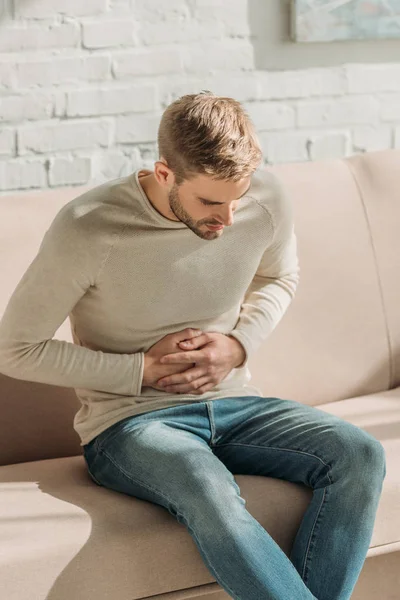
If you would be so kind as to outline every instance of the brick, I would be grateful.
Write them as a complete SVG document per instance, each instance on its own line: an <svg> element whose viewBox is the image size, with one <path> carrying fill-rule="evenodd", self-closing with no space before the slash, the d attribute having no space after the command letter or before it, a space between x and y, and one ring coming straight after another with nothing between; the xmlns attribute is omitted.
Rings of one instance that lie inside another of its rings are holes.
<svg viewBox="0 0 400 600"><path fill-rule="evenodd" d="M108 0L67 0L40 0L29 1L25 0L14 0L15 4L15 13L16 17L43 19L52 18L57 13L66 14L69 16L76 16L93 15L107 11Z"/></svg>
<svg viewBox="0 0 400 600"><path fill-rule="evenodd" d="M67 97L67 116L82 116L115 114L136 112L154 110L157 104L156 95L157 87L152 84L144 84L139 86L110 87L109 89L93 89L79 90L68 92Z"/></svg>
<svg viewBox="0 0 400 600"><path fill-rule="evenodd" d="M46 94L37 92L35 93L28 93L21 95L17 95L13 94L0 96L0 122L21 122L30 119L46 119L52 116L53 108L53 98L50 93Z"/></svg>
<svg viewBox="0 0 400 600"><path fill-rule="evenodd" d="M351 94L388 91L400 91L400 64L395 64L383 65L377 64L375 65L348 65L345 67L348 80L348 90Z"/></svg>
<svg viewBox="0 0 400 600"><path fill-rule="evenodd" d="M120 53L115 51L113 54L113 73L116 78L121 78L135 76L140 76L163 75L171 73L182 73L182 57L179 49L174 49L156 48L154 49L138 49L134 51Z"/></svg>
<svg viewBox="0 0 400 600"><path fill-rule="evenodd" d="M180 19L181 25L185 26L191 15L190 9L186 0L168 0L168 2L161 0L147 0L145 1L136 2L135 9L135 16L140 23L150 22L168 21L171 17L174 18L178 17Z"/></svg>
<svg viewBox="0 0 400 600"><path fill-rule="evenodd" d="M262 131L278 129L294 128L295 124L295 111L293 107L280 102L262 102L258 101L254 102L242 103L252 120L257 131Z"/></svg>
<svg viewBox="0 0 400 600"><path fill-rule="evenodd" d="M82 29L83 45L87 48L98 48L125 45L134 45L134 34L136 30L135 22L131 19L124 19L109 19L105 20L82 22Z"/></svg>
<svg viewBox="0 0 400 600"><path fill-rule="evenodd" d="M297 108L298 119L297 123L299 127L311 127L338 125L370 124L378 121L379 111L379 104L376 98L370 96L364 97L356 96L354 97L336 98L323 100L299 101Z"/></svg>
<svg viewBox="0 0 400 600"><path fill-rule="evenodd" d="M47 179L45 166L43 161L36 160L24 161L19 159L0 162L0 190L15 190L33 188L41 188L47 186Z"/></svg>
<svg viewBox="0 0 400 600"><path fill-rule="evenodd" d="M352 129L353 147L354 151L361 151L365 152L382 150L391 148L392 142L392 128L389 126L380 125L377 127L367 126L357 127Z"/></svg>
<svg viewBox="0 0 400 600"><path fill-rule="evenodd" d="M16 133L14 129L8 128L0 128L0 155L3 155L11 157L15 155L16 145Z"/></svg>
<svg viewBox="0 0 400 600"><path fill-rule="evenodd" d="M214 92L213 88L206 84L206 79L204 78L193 76L186 76L182 80L182 75L172 74L166 78L160 78L159 83L159 96L160 104L164 109L172 102L185 94L190 94L197 93L202 89L210 89Z"/></svg>
<svg viewBox="0 0 400 600"><path fill-rule="evenodd" d="M289 132L261 132L258 136L263 152L264 158L271 164L290 162L303 162L309 160L308 147L309 138L311 134L306 132L300 132L293 131Z"/></svg>
<svg viewBox="0 0 400 600"><path fill-rule="evenodd" d="M28 87L33 85L48 86L62 84L71 82L103 80L109 78L110 66L110 59L107 55L83 56L71 56L65 57L55 56L51 58L38 59L34 58L16 64L17 82L20 87Z"/></svg>
<svg viewBox="0 0 400 600"><path fill-rule="evenodd" d="M321 68L313 68L301 70L283 71L261 71L257 72L257 76L259 84L259 98L266 99L306 98L316 96L323 96L342 95L347 92L347 83L344 69L342 67L325 69Z"/></svg>
<svg viewBox="0 0 400 600"><path fill-rule="evenodd" d="M72 150L82 148L87 148L98 145L106 147L110 145L110 141L112 129L110 121L98 119L98 120L58 121L42 124L38 124L21 126L18 132L18 141L19 151L21 155L28 152L33 152L44 153L58 151Z"/></svg>
<svg viewBox="0 0 400 600"><path fill-rule="evenodd" d="M148 22L142 22L138 31L138 39L142 44L152 46L164 44L181 43L213 39L221 39L223 34L224 28L223 23L216 19L210 19L205 23L198 20L190 20L182 26L182 22L176 18L168 21Z"/></svg>
<svg viewBox="0 0 400 600"><path fill-rule="evenodd" d="M394 148L396 149L400 149L400 127L396 127L394 131Z"/></svg>
<svg viewBox="0 0 400 600"><path fill-rule="evenodd" d="M17 79L15 69L15 64L10 60L2 59L0 62L0 88L9 88L11 89L16 87L17 83Z"/></svg>
<svg viewBox="0 0 400 600"><path fill-rule="evenodd" d="M240 78L223 73L219 73L215 75L210 74L205 77L186 76L183 81L181 76L172 75L160 81L159 86L159 91L160 101L165 107L173 101L185 94L197 93L203 89L207 89L218 95L233 98L240 102L252 101L256 99L258 95L258 82L256 73L245 73L241 74Z"/></svg>
<svg viewBox="0 0 400 600"><path fill-rule="evenodd" d="M64 185L83 184L87 183L90 179L91 175L91 162L89 158L80 157L66 158L59 157L55 158L51 158L49 162L49 184L51 187Z"/></svg>
<svg viewBox="0 0 400 600"><path fill-rule="evenodd" d="M132 158L128 156L121 150L114 149L106 152L96 152L91 155L92 161L92 179L101 182L127 176L133 172ZM135 153L139 154L137 148Z"/></svg>
<svg viewBox="0 0 400 600"><path fill-rule="evenodd" d="M210 40L207 44L194 42L187 47L183 53L183 61L185 71L190 74L195 73L205 73L217 70L229 70L236 71L236 76L238 75L237 71L246 69L250 70L254 68L253 47L249 40L233 40L225 39L223 43L219 41Z"/></svg>
<svg viewBox="0 0 400 600"><path fill-rule="evenodd" d="M327 132L319 135L310 136L308 145L309 159L313 161L347 157L346 156L351 154L352 149L350 140L350 136L348 132Z"/></svg>
<svg viewBox="0 0 400 600"><path fill-rule="evenodd" d="M154 168L154 163L159 160L158 151L155 145L152 147L139 148L140 152L140 168L151 170L155 169Z"/></svg>
<svg viewBox="0 0 400 600"><path fill-rule="evenodd" d="M66 93L62 91L55 91L54 96L54 112L53 116L56 117L65 117L66 115L66 104L67 102Z"/></svg>
<svg viewBox="0 0 400 600"><path fill-rule="evenodd" d="M114 15L122 15L127 14L132 15L132 0L109 0L108 13Z"/></svg>
<svg viewBox="0 0 400 600"><path fill-rule="evenodd" d="M206 7L209 11L213 11L217 7L226 8L226 0L196 0L196 7ZM230 0L230 4L229 8L231 9L240 8L243 3L243 0Z"/></svg>
<svg viewBox="0 0 400 600"><path fill-rule="evenodd" d="M241 0L233 1L229 0L229 18L227 18L227 11L226 0L218 3L211 2L211 5L200 5L196 1L193 17L198 24L206 28L213 23L219 23L221 34L228 37L239 36L243 37L251 35L251 30L250 21L248 17L248 3Z"/></svg>
<svg viewBox="0 0 400 600"><path fill-rule="evenodd" d="M0 22L2 23L3 27L5 23L12 19L13 13L13 0L1 0L0 5Z"/></svg>
<svg viewBox="0 0 400 600"><path fill-rule="evenodd" d="M152 142L157 141L157 133L161 117L161 114L141 114L126 117L122 116L117 118L116 123L116 143L129 143Z"/></svg>
<svg viewBox="0 0 400 600"><path fill-rule="evenodd" d="M381 96L381 107L380 116L382 121L400 121L400 94L388 94L390 95Z"/></svg>
<svg viewBox="0 0 400 600"><path fill-rule="evenodd" d="M75 47L79 44L80 38L80 31L77 23L60 23L49 26L40 26L29 23L28 25L3 26L1 30L0 41L0 52L17 52L27 50L42 50L46 48L67 47Z"/></svg>

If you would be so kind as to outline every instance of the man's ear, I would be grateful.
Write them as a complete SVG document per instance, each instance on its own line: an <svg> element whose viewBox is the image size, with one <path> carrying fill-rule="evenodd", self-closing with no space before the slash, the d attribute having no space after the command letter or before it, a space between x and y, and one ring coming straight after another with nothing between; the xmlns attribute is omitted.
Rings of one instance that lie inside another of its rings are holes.
<svg viewBox="0 0 400 600"><path fill-rule="evenodd" d="M169 178L171 180L169 184L172 186L174 181L174 174L168 166L166 160L155 161L155 174L156 180L161 179L161 182L157 181L163 185L167 184L167 179ZM171 179L172 176L172 180Z"/></svg>

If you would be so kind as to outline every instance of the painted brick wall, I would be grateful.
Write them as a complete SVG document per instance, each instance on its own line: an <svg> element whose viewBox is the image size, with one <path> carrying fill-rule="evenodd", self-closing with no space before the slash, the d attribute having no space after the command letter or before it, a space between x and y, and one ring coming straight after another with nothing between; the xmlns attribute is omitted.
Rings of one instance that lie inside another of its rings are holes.
<svg viewBox="0 0 400 600"><path fill-rule="evenodd" d="M156 134L160 116L168 104L181 95L208 89L218 94L231 96L242 102L254 121L264 152L264 160L270 164L346 156L358 152L400 147L400 64L349 64L332 68L313 68L289 71L262 71L255 68L247 0L90 0L0 0L0 192L33 188L96 183L128 174L140 166L152 168L157 156Z"/></svg>

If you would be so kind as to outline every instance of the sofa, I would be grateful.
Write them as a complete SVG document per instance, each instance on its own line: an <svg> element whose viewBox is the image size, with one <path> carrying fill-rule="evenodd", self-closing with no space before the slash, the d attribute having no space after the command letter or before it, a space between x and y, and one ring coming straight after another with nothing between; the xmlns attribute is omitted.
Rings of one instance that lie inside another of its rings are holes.
<svg viewBox="0 0 400 600"><path fill-rule="evenodd" d="M281 321L249 363L253 383L267 396L287 398L308 404L338 416L369 432L383 444L386 454L387 471L368 554L351 599L356 600L399 600L400 596L400 158L400 149L352 155L346 158L266 166L281 178L293 200L301 279L295 297ZM206 567L189 532L163 507L98 486L89 477L77 434L73 429L73 418L80 405L73 389L11 378L0 373L1 418L0 423L0 596L6 600L138 600L229 599L229 595L220 587ZM43 235L61 206L87 190L85 186L0 195L0 318L17 283L36 254ZM247 508L288 556L299 525L313 494L310 487L269 477L235 475ZM53 337L73 343L68 319L61 325Z"/></svg>

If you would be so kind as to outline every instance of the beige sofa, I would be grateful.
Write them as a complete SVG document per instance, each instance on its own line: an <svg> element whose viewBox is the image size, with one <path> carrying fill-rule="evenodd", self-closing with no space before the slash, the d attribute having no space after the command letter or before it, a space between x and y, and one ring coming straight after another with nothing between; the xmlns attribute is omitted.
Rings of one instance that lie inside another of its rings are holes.
<svg viewBox="0 0 400 600"><path fill-rule="evenodd" d="M250 362L254 382L266 395L287 398L319 407L368 431L383 443L387 458L387 470L369 552L352 598L356 600L395 600L400 598L400 170L400 151L393 150L356 155L349 158L269 167L281 177L293 197L302 278L295 299L277 328ZM0 581L1 597L7 600L130 600L147 598L169 600L205 598L220 600L229 598L206 568L188 531L165 508L94 485L87 472L77 434L71 424L79 403L73 390L15 379L0 374L0 490ZM81 193L84 187L0 196L0 318L11 294L37 250L44 233L61 206ZM312 494L311 488L273 478L239 475L235 476L249 510L287 555ZM68 320L61 325L54 337L72 342Z"/></svg>

